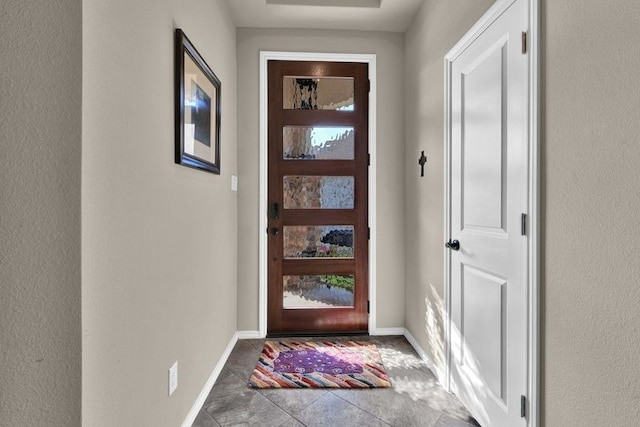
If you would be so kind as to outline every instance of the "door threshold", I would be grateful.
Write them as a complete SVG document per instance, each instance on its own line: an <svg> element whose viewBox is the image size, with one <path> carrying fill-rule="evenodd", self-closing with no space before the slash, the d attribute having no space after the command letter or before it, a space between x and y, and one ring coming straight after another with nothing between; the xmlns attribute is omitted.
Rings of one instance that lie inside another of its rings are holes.
<svg viewBox="0 0 640 427"><path fill-rule="evenodd" d="M350 331L330 332L319 332L294 332L288 333L284 332L280 333L267 333L266 338L286 338L309 337L337 337L360 336L369 336L368 332L359 331L355 331L349 332Z"/></svg>

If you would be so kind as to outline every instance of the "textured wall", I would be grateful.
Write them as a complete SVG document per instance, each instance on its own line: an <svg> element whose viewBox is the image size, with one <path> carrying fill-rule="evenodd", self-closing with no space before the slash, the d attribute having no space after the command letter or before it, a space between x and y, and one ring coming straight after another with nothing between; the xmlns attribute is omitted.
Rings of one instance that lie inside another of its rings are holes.
<svg viewBox="0 0 640 427"><path fill-rule="evenodd" d="M81 389L80 245L81 96L82 30L82 0L51 0L37 1L3 0L0 4L0 127L0 287L0 426L76 426L80 425Z"/></svg>
<svg viewBox="0 0 640 427"><path fill-rule="evenodd" d="M230 175L236 172L235 29L225 9L218 0L170 1L139 0L85 1L84 6L84 57L82 213L83 231L83 290L82 301L83 341L83 424L89 426L177 426L184 419L236 329L237 194L230 189ZM221 175L214 175L174 164L173 26L182 28L222 82ZM179 363L179 387L170 398L167 394L167 370L177 359Z"/></svg>
<svg viewBox="0 0 640 427"><path fill-rule="evenodd" d="M390 33L307 30L277 30L238 28L238 81L242 82L238 88L238 156L243 160L239 165L241 192L239 196L239 252L242 258L238 273L238 330L258 330L258 259L259 145L259 51L300 51L304 52L377 54L378 97L377 102L377 154L378 158L377 195L377 227L378 251L376 263L377 273L377 327L402 327L404 322L404 250L403 239L404 197L402 172L404 165L404 134L402 124L402 70L403 38L401 34Z"/></svg>
<svg viewBox="0 0 640 427"><path fill-rule="evenodd" d="M640 285L640 229L637 225L640 206L640 95L640 50L637 45L640 38L640 3L636 0L600 1L544 0L542 14L543 54L543 109L544 131L542 136L544 249L543 328L543 357L544 425L552 427L580 424L587 427L637 425L640 418Z"/></svg>
<svg viewBox="0 0 640 427"><path fill-rule="evenodd" d="M406 203L406 262L406 326L440 369L444 369L444 325L443 321L444 299L444 89L445 82L444 67L444 56L495 1L491 0L454 0L448 1L426 0L416 16L405 37L405 86L406 164L405 181ZM420 171L417 161L423 149L428 158L424 177L420 177Z"/></svg>

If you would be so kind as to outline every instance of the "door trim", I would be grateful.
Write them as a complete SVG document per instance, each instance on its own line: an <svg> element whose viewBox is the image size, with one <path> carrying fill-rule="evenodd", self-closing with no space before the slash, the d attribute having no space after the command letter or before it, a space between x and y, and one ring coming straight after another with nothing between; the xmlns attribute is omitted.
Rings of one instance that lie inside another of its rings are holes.
<svg viewBox="0 0 640 427"><path fill-rule="evenodd" d="M528 295L527 381L528 385L527 414L527 426L538 427L540 422L540 348L540 233L540 158L539 154L540 142L539 100L540 74L539 49L540 43L539 0L527 0L529 13L527 36L529 109L528 114L529 131L528 212L528 257L527 261ZM450 110L451 106L452 64L455 59L509 7L517 0L498 0L448 53L444 59L445 77L445 223L443 242L451 236L451 200L450 196L451 184L451 119ZM451 370L451 285L450 268L451 264L450 251L443 247L445 255L445 350L446 358L444 378L439 378L447 390L451 390L450 374Z"/></svg>
<svg viewBox="0 0 640 427"><path fill-rule="evenodd" d="M368 289L369 293L370 309L368 325L369 333L373 335L376 333L376 232L376 160L376 54L355 54L321 53L266 51L260 51L260 115L259 180L259 208L258 212L259 222L259 337L266 338L267 328L267 236L265 231L267 227L267 193L268 173L267 138L268 134L267 105L268 100L267 69L268 60L299 61L355 62L368 63L369 69L370 90L369 95L369 148L370 158L368 192L368 220L371 231L369 243Z"/></svg>

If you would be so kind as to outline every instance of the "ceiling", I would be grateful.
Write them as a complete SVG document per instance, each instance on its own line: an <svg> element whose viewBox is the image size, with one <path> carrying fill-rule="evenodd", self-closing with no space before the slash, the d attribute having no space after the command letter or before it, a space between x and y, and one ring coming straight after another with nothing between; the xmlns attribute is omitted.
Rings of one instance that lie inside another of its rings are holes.
<svg viewBox="0 0 640 427"><path fill-rule="evenodd" d="M407 29L423 0L223 0L228 6L238 27L287 28L340 29L403 32Z"/></svg>

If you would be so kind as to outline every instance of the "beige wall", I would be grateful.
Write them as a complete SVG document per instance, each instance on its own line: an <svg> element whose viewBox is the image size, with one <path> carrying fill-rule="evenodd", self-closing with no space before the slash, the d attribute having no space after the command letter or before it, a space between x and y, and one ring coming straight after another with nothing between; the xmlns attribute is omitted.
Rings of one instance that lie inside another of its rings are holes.
<svg viewBox="0 0 640 427"><path fill-rule="evenodd" d="M444 324L443 320L444 300L444 87L444 56L494 2L493 0L454 0L448 1L426 0L416 16L405 37L405 103L406 163L405 184L406 198L405 227L406 256L405 260L406 272L405 322L408 329L440 370L444 369ZM423 149L428 158L424 177L420 177L417 161Z"/></svg>
<svg viewBox="0 0 640 427"><path fill-rule="evenodd" d="M83 424L89 426L177 426L183 421L236 329L237 194L230 190L230 174L236 173L235 28L220 1L204 0L189 1L119 0L105 1L85 0L83 18L83 89L82 218ZM174 164L173 29L181 26L222 82L222 174L218 176ZM167 370L177 359L179 363L179 389L169 398L167 394Z"/></svg>
<svg viewBox="0 0 640 427"><path fill-rule="evenodd" d="M551 427L575 425L594 426L636 425L640 415L640 366L637 362L640 349L640 288L637 281L640 274L640 228L635 225L640 207L640 182L636 177L640 166L640 96L640 84L635 71L640 68L639 30L640 4L635 0L623 0L615 2L543 0L542 5L542 139L541 143L542 219L542 425ZM422 148L430 157L425 178L418 178L414 167L407 168L406 192L417 197L407 197L406 236L407 269L406 314L407 327L438 365L443 366L442 322L443 280L443 56L492 3L457 0L453 3L427 0L405 37L407 165L412 166Z"/></svg>
<svg viewBox="0 0 640 427"><path fill-rule="evenodd" d="M239 163L239 252L240 262L238 266L238 330L258 330L258 245L259 233L264 231L258 229L259 179L259 56L260 50L343 53L376 54L378 87L377 111L377 149L378 163L377 190L377 229L378 249L376 266L377 278L377 328L402 327L404 323L404 255L403 234L404 202L403 179L404 156L402 116L403 112L402 87L403 35L394 33L306 30L276 30L239 28L237 32L238 67L238 157L243 160Z"/></svg>
<svg viewBox="0 0 640 427"><path fill-rule="evenodd" d="M47 0L39 1L3 0L0 4L0 166L0 426L76 426L80 424L81 409L80 220L81 120L82 0Z"/></svg>
<svg viewBox="0 0 640 427"><path fill-rule="evenodd" d="M610 426L637 425L640 418L640 332L640 228L637 224L640 207L640 80L637 73L640 68L640 26L640 3L636 0L598 1L544 0L542 17L543 51L543 92L542 96L544 128L542 137L543 241L543 359L544 421L547 426L574 425L577 418L583 426Z"/></svg>
<svg viewBox="0 0 640 427"><path fill-rule="evenodd" d="M6 155L0 157L0 425L79 426L81 385L84 425L177 425L182 421L235 330L251 330L257 329L258 149L258 50L378 53L378 240L379 328L406 325L437 364L442 365L443 233L443 56L491 4L491 0L426 1L406 35L379 33L239 29L237 33L240 125L236 127L236 32L227 13L216 1L194 0L188 13L181 2L67 0L28 2L5 0L0 7L0 143ZM634 425L640 416L640 346L639 227L635 226L640 200L638 136L640 121L638 26L640 7L636 0L598 1L542 0L542 220L543 224L542 355L543 426ZM173 164L172 29L183 27L223 82L222 176L214 176ZM176 359L180 362L179 388L171 398L166 395L167 369ZM239 200L229 189L230 174L236 172L236 131L241 159ZM419 178L416 161L421 149L429 156L425 178ZM82 270L82 346L80 323L80 266Z"/></svg>

